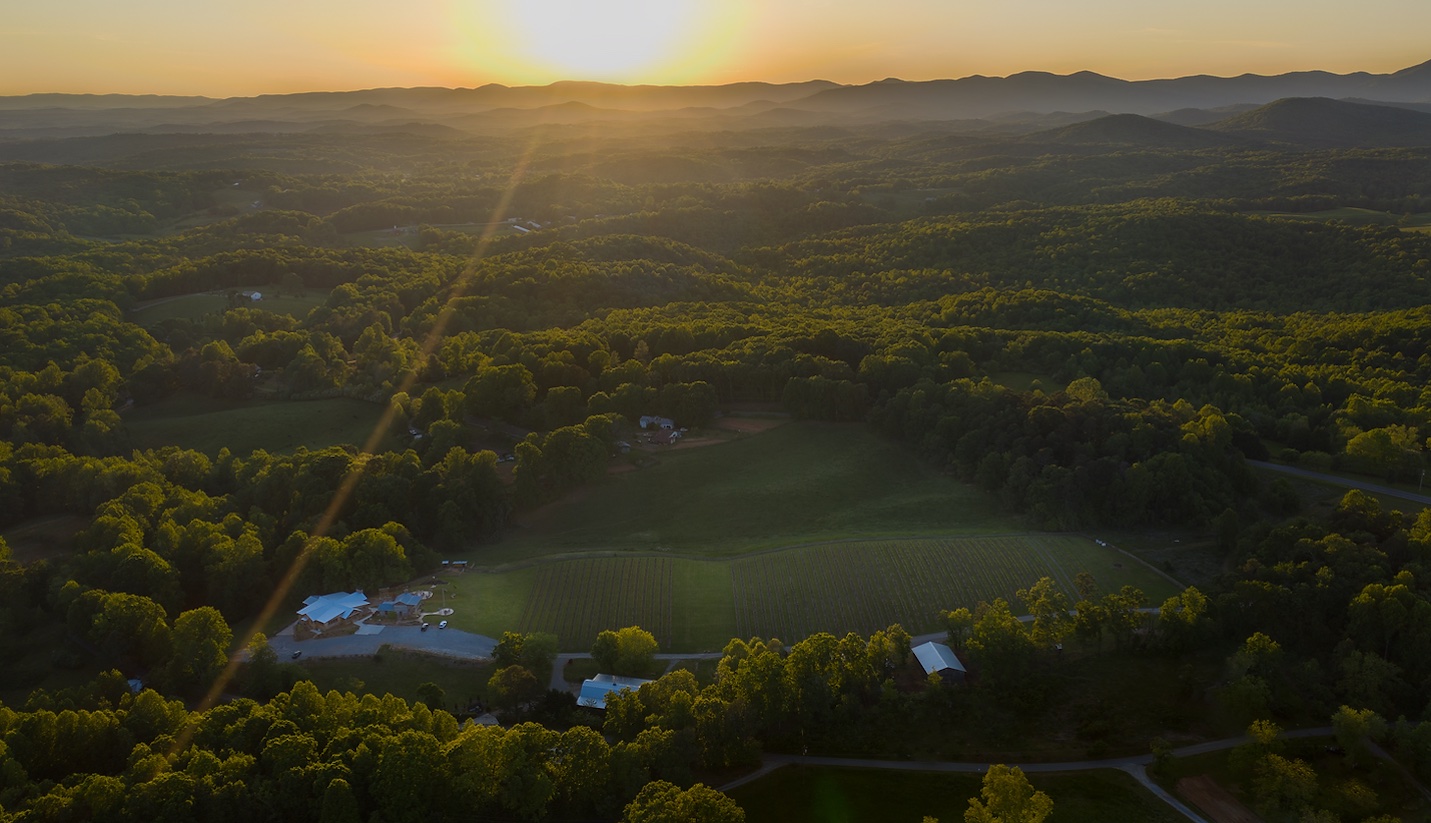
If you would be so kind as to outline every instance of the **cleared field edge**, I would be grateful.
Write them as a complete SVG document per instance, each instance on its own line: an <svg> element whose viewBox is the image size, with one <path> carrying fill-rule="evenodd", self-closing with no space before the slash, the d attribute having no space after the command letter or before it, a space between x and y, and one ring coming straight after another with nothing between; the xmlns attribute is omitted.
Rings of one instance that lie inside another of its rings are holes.
<svg viewBox="0 0 1431 823"><path fill-rule="evenodd" d="M550 560L503 574L480 574L491 596L508 602L511 624L493 628L556 633L563 648L585 649L601 630L637 624L655 634L663 649L674 651L716 651L732 638L775 637L790 641L818 632L867 634L897 622L915 634L938 629L938 612L1002 597L1018 612L1017 591L1048 575L1074 601L1073 576L1088 570L1105 592L1130 584L1140 587L1154 605L1180 588L1161 573L1134 558L1081 535L1012 534L1008 535L874 540L862 539L814 544L760 552L732 560L639 553ZM527 591L497 594L507 574L523 579Z"/></svg>

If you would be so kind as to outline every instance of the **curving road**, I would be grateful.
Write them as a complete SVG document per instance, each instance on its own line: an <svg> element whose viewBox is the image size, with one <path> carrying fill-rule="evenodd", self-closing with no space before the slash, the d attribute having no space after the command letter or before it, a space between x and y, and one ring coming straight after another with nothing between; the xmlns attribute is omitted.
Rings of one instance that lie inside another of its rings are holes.
<svg viewBox="0 0 1431 823"><path fill-rule="evenodd" d="M758 770L721 786L720 791L724 792L759 779L784 766L796 765L926 772L983 773L993 764L945 761L903 761L776 754L763 756L761 766ZM1205 819L1171 795L1148 776L1145 768L1155 760L1151 754L1106 759L1044 763L1014 764L1027 773L1048 773L1114 769L1127 772L1148 790L1190 820L1205 823ZM1176 758L1235 748L1250 739L1244 736L1181 747L1171 752ZM1330 726L1284 732L1284 739L1331 736L1335 732Z"/></svg>
<svg viewBox="0 0 1431 823"><path fill-rule="evenodd" d="M1315 481L1323 482L1351 489L1352 488L1371 493L1406 500L1431 507L1431 496L1411 492L1336 475L1328 474L1292 466L1261 461L1248 460L1248 463L1256 467Z"/></svg>

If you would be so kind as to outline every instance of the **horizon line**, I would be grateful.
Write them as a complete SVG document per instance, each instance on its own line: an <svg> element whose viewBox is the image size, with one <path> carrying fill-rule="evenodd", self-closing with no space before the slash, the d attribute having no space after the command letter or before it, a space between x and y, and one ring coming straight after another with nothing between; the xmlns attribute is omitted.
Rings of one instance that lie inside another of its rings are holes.
<svg viewBox="0 0 1431 823"><path fill-rule="evenodd" d="M893 76L853 83L843 83L820 78L790 81L738 80L720 83L628 83L598 80L568 79L555 80L548 83L514 84L491 82L468 86L460 85L365 86L345 89L335 88L317 88L298 91L270 92L216 96L200 93L61 91L40 91L0 94L0 99L49 96L80 97L150 97L172 99L190 98L216 101L319 94L348 94L365 92L434 90L449 91L474 91L490 88L519 89L543 89L563 85L583 85L633 89L685 89L718 88L745 85L792 86L818 84L848 88L895 82L906 83L955 82L972 79L1006 80L1026 75L1041 75L1063 78L1087 75L1128 83L1164 82L1198 78L1232 80L1247 77L1275 78L1301 74L1324 74L1340 77L1363 75L1374 77L1390 77L1405 71L1431 65L1429 59L1393 71L1378 73L1362 70L1340 73L1319 69L1302 69L1270 74L1248 72L1232 75L1220 75L1207 73L1127 79L1090 70L1080 70L1062 74L1046 70L1028 69L1005 75L970 74L958 77L934 77L911 79Z"/></svg>

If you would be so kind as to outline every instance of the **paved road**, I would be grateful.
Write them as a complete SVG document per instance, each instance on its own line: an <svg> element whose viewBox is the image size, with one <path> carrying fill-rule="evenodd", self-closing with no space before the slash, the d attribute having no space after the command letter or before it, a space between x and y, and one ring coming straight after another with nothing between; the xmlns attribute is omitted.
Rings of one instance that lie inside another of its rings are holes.
<svg viewBox="0 0 1431 823"><path fill-rule="evenodd" d="M784 766L796 765L926 772L983 773L993 764L949 761L905 761L775 754L762 756L762 766L756 771L721 786L723 792L759 779ZM1014 764L1027 773L1050 773L1113 769L1125 771L1151 792L1190 820L1206 823L1204 819L1164 790L1148 777L1145 769L1155 758L1150 754L1106 759L1044 763ZM1172 756L1183 757L1233 748L1249 740L1246 736L1209 742L1175 749ZM1330 726L1284 732L1283 738L1298 738L1330 736L1335 732Z"/></svg>
<svg viewBox="0 0 1431 823"><path fill-rule="evenodd" d="M1392 497L1431 506L1431 496L1424 495L1335 475L1327 474L1297 467L1261 461L1248 461L1253 466L1316 481L1324 482L1348 488L1353 488L1380 495Z"/></svg>
<svg viewBox="0 0 1431 823"><path fill-rule="evenodd" d="M383 645L416 650L436 655L466 659L490 658L498 642L492 638L455 629L440 630L434 626L424 632L415 626L385 626L378 634L354 635L296 641L291 626L269 639L269 644L281 660L288 660L294 651L301 651L304 658L371 656Z"/></svg>

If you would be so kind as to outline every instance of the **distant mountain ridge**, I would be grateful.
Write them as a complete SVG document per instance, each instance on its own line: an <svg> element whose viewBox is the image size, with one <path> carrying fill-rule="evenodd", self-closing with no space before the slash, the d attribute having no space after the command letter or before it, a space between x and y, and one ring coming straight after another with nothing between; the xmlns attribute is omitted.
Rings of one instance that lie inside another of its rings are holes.
<svg viewBox="0 0 1431 823"><path fill-rule="evenodd" d="M1400 105L1409 110L1431 108L1431 61L1388 74L1308 72L1230 77L1194 76L1170 79L1127 81L1086 71L1065 75L1029 71L1004 77L971 76L955 80L906 81L892 78L861 85L841 85L822 80L781 84L751 82L703 86L633 86L571 81L538 86L487 85L474 88L386 88L339 92L311 92L231 98L47 94L0 97L0 140L168 131L237 133L247 124L265 124L270 131L335 130L347 123L356 131L445 128L471 133L546 125L609 122L676 128L765 128L782 125L838 125L891 121L967 123L969 129L1026 133L1110 115L1157 117L1164 125L1207 128L1231 115L1288 98L1353 99L1374 109ZM1100 124L1105 139L1213 145L1234 135L1276 140L1276 128L1248 125L1192 134L1126 119ZM1421 141L1418 120L1382 116L1403 142L1368 144L1399 145ZM1099 135L1085 129L1050 138L1062 142L1099 139Z"/></svg>
<svg viewBox="0 0 1431 823"><path fill-rule="evenodd" d="M1409 109L1320 98L1286 98L1251 111L1234 115L1207 127L1213 131L1250 138L1314 147L1390 147L1431 145L1431 113Z"/></svg>

